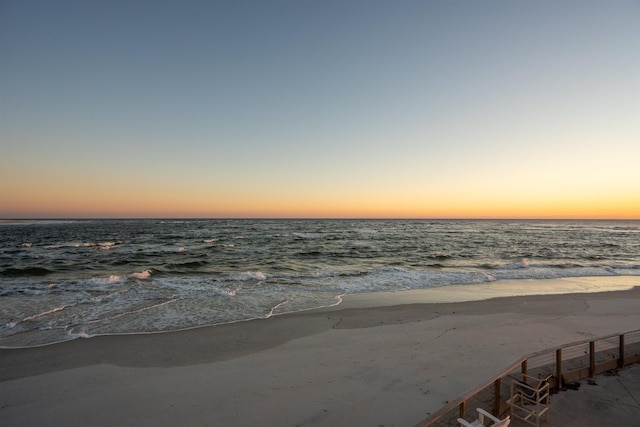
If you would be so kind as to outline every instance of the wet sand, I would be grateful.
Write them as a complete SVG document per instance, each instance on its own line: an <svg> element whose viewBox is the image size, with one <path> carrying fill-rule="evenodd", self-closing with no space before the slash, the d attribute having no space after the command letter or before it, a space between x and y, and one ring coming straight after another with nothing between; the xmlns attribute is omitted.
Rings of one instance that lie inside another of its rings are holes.
<svg viewBox="0 0 640 427"><path fill-rule="evenodd" d="M98 337L27 349L0 350L0 419L3 425L125 426L129 425L184 426L412 426L469 389L487 380L522 355L576 341L640 328L640 287L624 291L592 292L612 284L612 278L589 279L592 286L586 289L584 278L555 283L590 292L552 295L507 296L474 301L426 303L432 296L404 294L355 297L332 309L278 316L267 319L169 333ZM494 283L514 294L528 285L524 283ZM640 284L640 278L629 278L627 285ZM470 289L455 288L460 296ZM486 295L503 295L495 289Z"/></svg>

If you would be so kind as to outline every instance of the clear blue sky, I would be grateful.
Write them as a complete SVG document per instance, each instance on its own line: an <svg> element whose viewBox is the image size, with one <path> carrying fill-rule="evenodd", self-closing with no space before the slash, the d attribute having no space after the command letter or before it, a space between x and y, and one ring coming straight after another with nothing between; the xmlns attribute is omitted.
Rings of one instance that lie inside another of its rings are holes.
<svg viewBox="0 0 640 427"><path fill-rule="evenodd" d="M640 1L34 1L0 1L0 216L521 216L640 217Z"/></svg>

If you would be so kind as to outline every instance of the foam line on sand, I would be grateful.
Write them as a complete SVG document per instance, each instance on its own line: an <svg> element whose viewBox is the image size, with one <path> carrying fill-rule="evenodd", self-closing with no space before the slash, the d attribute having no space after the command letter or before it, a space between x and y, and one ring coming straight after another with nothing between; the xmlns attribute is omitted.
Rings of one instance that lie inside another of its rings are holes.
<svg viewBox="0 0 640 427"><path fill-rule="evenodd" d="M30 349L0 350L0 419L8 425L47 425L54 418L57 425L78 426L145 425L294 426L413 425L470 388L485 381L520 356L565 343L640 328L640 288L623 291L504 297L477 301L430 303L404 303L370 307L365 304L345 305L324 310L272 317L268 319L161 334L95 337Z"/></svg>

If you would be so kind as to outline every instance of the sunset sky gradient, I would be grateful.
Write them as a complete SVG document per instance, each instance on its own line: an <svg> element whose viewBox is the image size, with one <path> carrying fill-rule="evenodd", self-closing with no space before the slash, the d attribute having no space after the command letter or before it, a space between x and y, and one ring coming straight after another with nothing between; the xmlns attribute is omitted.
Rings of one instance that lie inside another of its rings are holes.
<svg viewBox="0 0 640 427"><path fill-rule="evenodd" d="M640 2L636 1L236 1L24 1L0 2L0 218L75 217L403 217L494 218L640 218Z"/></svg>

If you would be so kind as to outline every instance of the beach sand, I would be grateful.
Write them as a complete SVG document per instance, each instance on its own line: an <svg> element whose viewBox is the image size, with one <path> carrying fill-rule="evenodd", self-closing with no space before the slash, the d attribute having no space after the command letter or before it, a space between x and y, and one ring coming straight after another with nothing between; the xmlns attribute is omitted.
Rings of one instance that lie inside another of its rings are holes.
<svg viewBox="0 0 640 427"><path fill-rule="evenodd" d="M5 426L49 425L80 426L250 426L412 426L469 389L484 382L523 355L566 343L640 328L640 287L628 290L547 295L509 296L475 301L428 303L430 297L423 292L348 298L338 307L253 321L167 333L120 336L105 336L28 349L0 350L0 425ZM589 291L607 288L616 278L564 279L554 284L582 291L589 281ZM528 283L494 283L509 295L523 290ZM469 299L469 287L453 289L460 299ZM640 278L627 278L624 286L640 285ZM456 300L449 294L441 300Z"/></svg>

